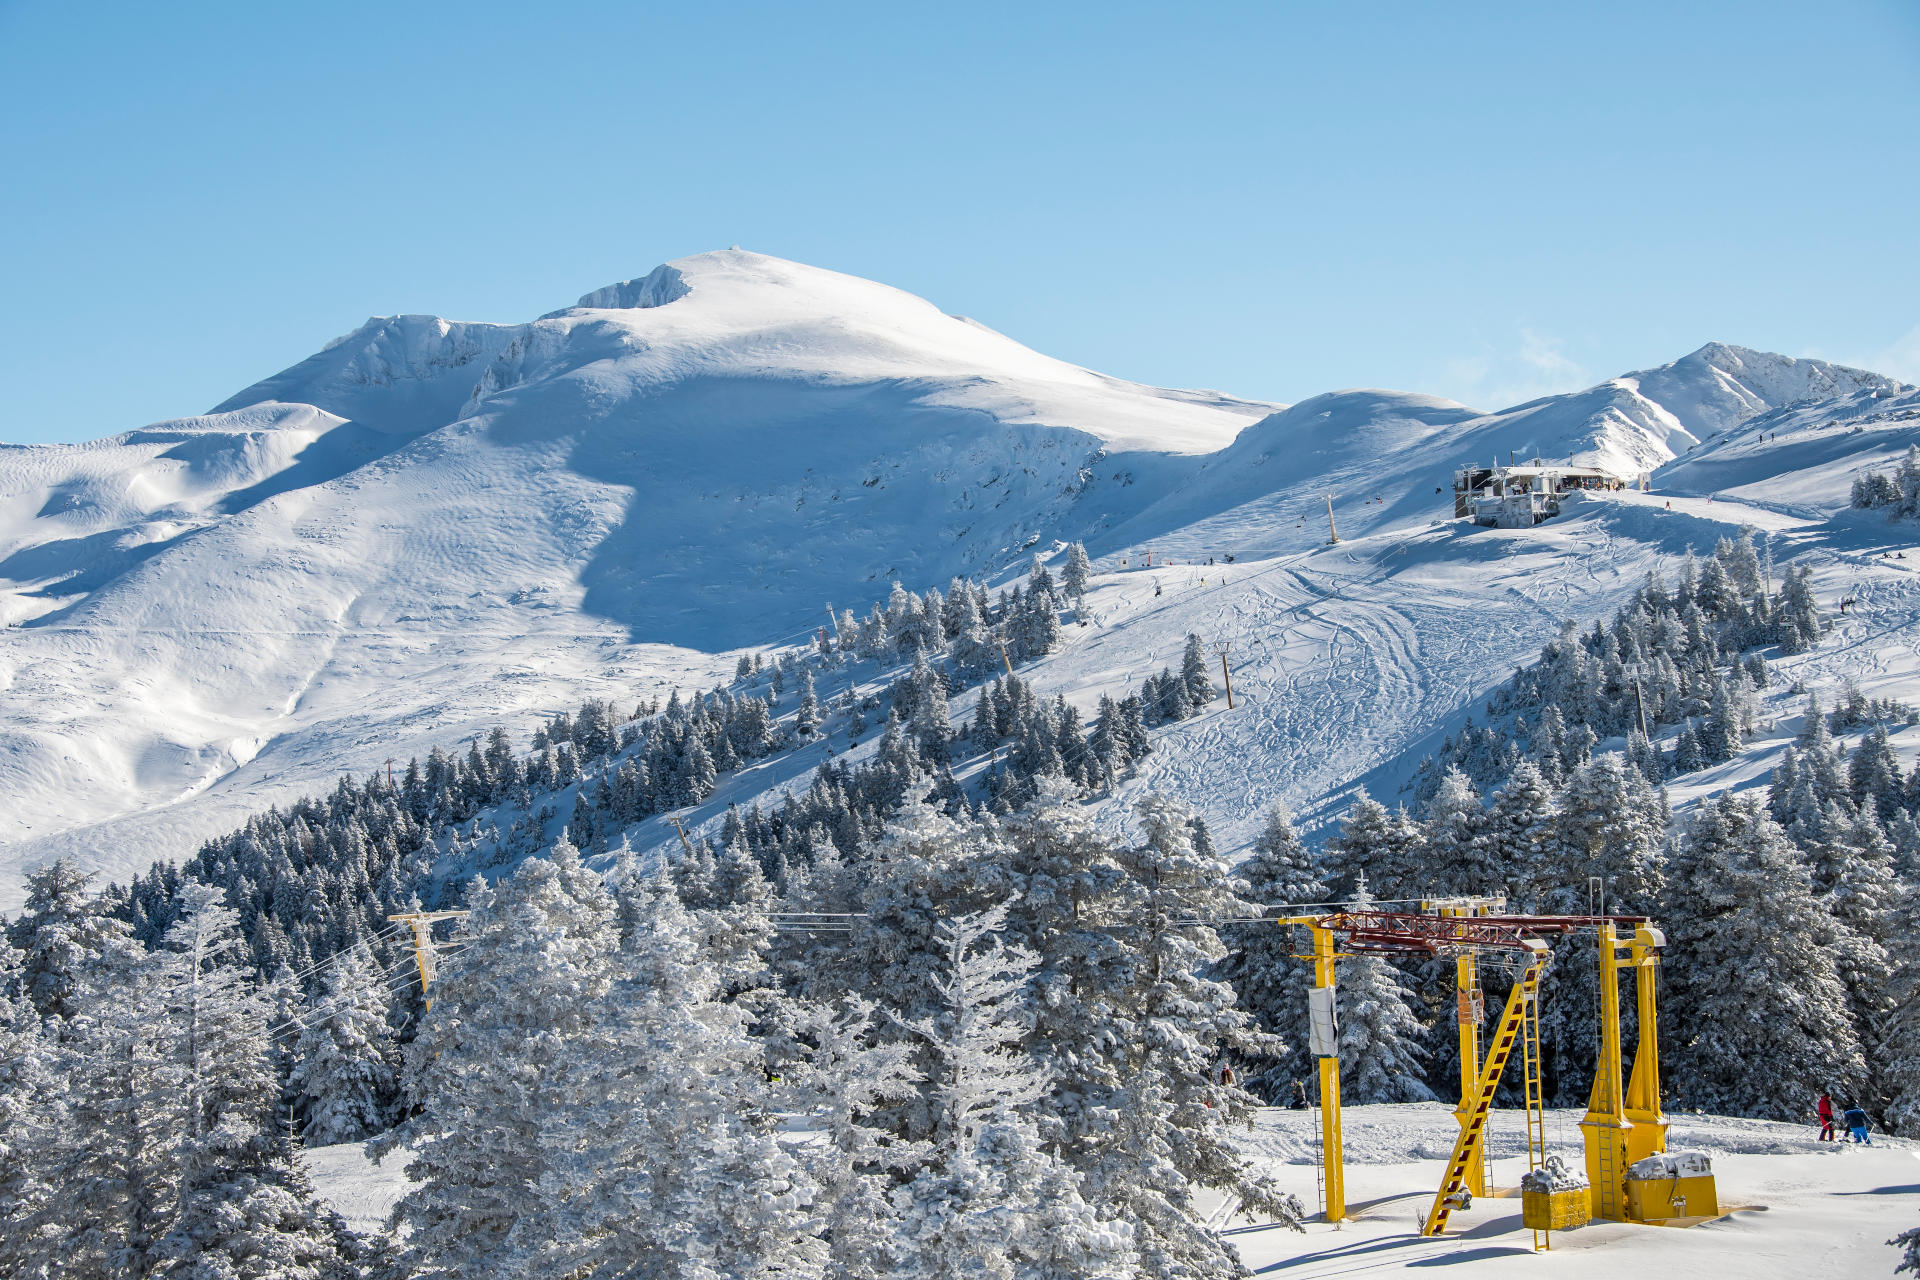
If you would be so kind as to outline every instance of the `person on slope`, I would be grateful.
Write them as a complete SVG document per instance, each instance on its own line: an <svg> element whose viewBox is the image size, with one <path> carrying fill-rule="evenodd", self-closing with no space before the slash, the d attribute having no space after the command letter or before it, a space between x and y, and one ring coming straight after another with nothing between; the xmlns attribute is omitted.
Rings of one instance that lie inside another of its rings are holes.
<svg viewBox="0 0 1920 1280"><path fill-rule="evenodd" d="M1816 1102L1816 1113L1821 1125L1819 1141L1833 1141L1835 1137L1835 1117L1834 1104L1828 1091L1822 1090Z"/></svg>
<svg viewBox="0 0 1920 1280"><path fill-rule="evenodd" d="M1309 1106L1308 1094L1304 1082L1296 1079L1292 1085L1292 1096L1290 1104L1290 1109L1297 1111L1307 1110Z"/></svg>
<svg viewBox="0 0 1920 1280"><path fill-rule="evenodd" d="M1852 1142L1856 1144L1872 1145L1869 1130L1869 1119L1865 1111L1856 1104L1848 1107L1843 1114L1843 1120L1850 1131Z"/></svg>

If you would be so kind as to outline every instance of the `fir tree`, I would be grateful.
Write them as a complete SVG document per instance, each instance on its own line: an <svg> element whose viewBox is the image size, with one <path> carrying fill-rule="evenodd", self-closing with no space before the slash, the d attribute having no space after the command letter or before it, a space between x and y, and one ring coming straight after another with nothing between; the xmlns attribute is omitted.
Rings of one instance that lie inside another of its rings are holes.
<svg viewBox="0 0 1920 1280"><path fill-rule="evenodd" d="M1404 812L1392 813L1360 788L1339 832L1325 845L1319 874L1333 895L1350 898L1361 876L1392 898L1408 898L1424 892L1431 879L1427 871L1421 833Z"/></svg>
<svg viewBox="0 0 1920 1280"><path fill-rule="evenodd" d="M1022 1047L1033 1023L1028 992L1039 958L1030 952L1005 946L995 936L1007 922L1005 906L959 917L939 927L946 962L933 983L941 1004L939 1019L914 1022L911 1027L935 1052L931 1099L937 1118L923 1169L892 1197L907 1255L892 1275L954 1280L997 1274L1065 1277L1116 1277L1133 1273L1138 1262L1125 1221L1102 1218L1080 1193L1081 1177L1043 1146L1031 1109L1051 1092L1048 1074Z"/></svg>
<svg viewBox="0 0 1920 1280"><path fill-rule="evenodd" d="M92 878L70 860L61 859L25 875L26 900L21 915L7 926L8 941L23 954L18 980L42 1017L67 1018L74 1012L71 1001L80 968L109 947L114 936L123 931L117 922L105 918L99 904L89 892Z"/></svg>
<svg viewBox="0 0 1920 1280"><path fill-rule="evenodd" d="M1423 877L1432 892L1446 896L1496 894L1504 881L1500 869L1491 861L1491 853L1483 836L1486 817L1485 808L1469 778L1455 766L1449 766L1427 807L1423 829L1426 852Z"/></svg>
<svg viewBox="0 0 1920 1280"><path fill-rule="evenodd" d="M1294 958L1303 952L1292 930L1264 923L1237 925L1227 937L1234 948L1220 961L1215 975L1235 989L1240 1007L1249 1012L1262 1030L1279 1038L1281 1056L1273 1060L1256 1060L1246 1063L1249 1087L1275 1104L1287 1099L1290 1082L1307 1077L1312 1064L1308 1051L1307 993L1312 985L1312 966ZM1302 847L1284 808L1276 805L1268 813L1266 824L1249 857L1235 868L1248 898L1270 912L1284 905L1322 902L1326 890L1314 872L1312 855Z"/></svg>
<svg viewBox="0 0 1920 1280"><path fill-rule="evenodd" d="M611 984L611 954L618 944L613 901L597 876L582 866L572 845L563 840L548 858L530 859L494 888L477 881L468 889L468 913L457 935L466 948L444 961L433 991L433 1003L407 1053L408 1093L422 1111L375 1144L378 1155L405 1147L412 1155L406 1170L413 1186L395 1208L395 1220L407 1224L407 1255L433 1274L516 1274L533 1268L566 1232L558 1181L564 1177L563 1156L549 1137L551 1127L588 1099L592 1067L582 1049L598 1029L594 1015Z"/></svg>
<svg viewBox="0 0 1920 1280"><path fill-rule="evenodd" d="M1666 1057L1683 1101L1715 1112L1789 1119L1804 1113L1807 1090L1819 1084L1856 1095L1865 1077L1860 1045L1849 1019L1835 1015L1846 1009L1846 990L1824 945L1827 928L1805 871L1786 837L1754 798L1725 793L1699 806L1668 864L1668 878L1661 920L1669 939L1664 965L1668 977Z"/></svg>
<svg viewBox="0 0 1920 1280"><path fill-rule="evenodd" d="M297 1122L308 1146L361 1141L391 1126L398 1102L397 1050L386 1022L386 1003L380 968L363 945L338 955L329 967L326 989L307 1007L304 1026L294 1047L294 1065L287 1084Z"/></svg>
<svg viewBox="0 0 1920 1280"><path fill-rule="evenodd" d="M1920 1137L1920 885L1910 883L1902 888L1891 910L1888 951L1890 970L1884 990L1891 1009L1877 1050L1881 1058L1880 1085L1886 1098L1885 1119L1895 1133L1908 1137Z"/></svg>
<svg viewBox="0 0 1920 1280"><path fill-rule="evenodd" d="M1205 706L1213 698L1207 663L1201 639L1197 634L1189 633L1183 653L1181 679L1189 705L1194 708Z"/></svg>
<svg viewBox="0 0 1920 1280"><path fill-rule="evenodd" d="M808 1228L809 1185L800 1166L775 1138L775 1121L759 1096L766 1080L764 1048L749 1034L749 1004L726 998L740 962L730 941L717 951L711 941L725 925L686 910L665 880L637 874L629 863L618 882L619 947L598 966L612 981L596 982L579 1020L564 1037L569 1088L537 1116L551 1168L541 1192L553 1203L555 1273L675 1278L803 1276L818 1274L825 1252Z"/></svg>
<svg viewBox="0 0 1920 1280"><path fill-rule="evenodd" d="M1077 603L1083 600L1092 575L1092 565L1084 546L1077 541L1069 545L1060 581L1062 590Z"/></svg>
<svg viewBox="0 0 1920 1280"><path fill-rule="evenodd" d="M1420 1042L1424 1029L1410 1008L1401 975L1388 961L1377 955L1362 953L1344 962L1338 979L1339 1021L1338 1047L1343 1097L1356 1103L1432 1101L1435 1096L1421 1077L1426 1051ZM1350 906L1355 911L1368 910L1373 901L1362 875Z"/></svg>
<svg viewBox="0 0 1920 1280"><path fill-rule="evenodd" d="M815 691L811 667L802 667L800 677L800 699L794 723L794 733L803 741L811 739L818 730L821 720L819 700Z"/></svg>
<svg viewBox="0 0 1920 1280"><path fill-rule="evenodd" d="M21 953L0 939L0 1274L28 1277L49 1277L59 1228L47 1212L57 1190L47 1179L54 1145L67 1128L62 1095L65 1084L53 1046L44 1033L40 1015L24 991Z"/></svg>

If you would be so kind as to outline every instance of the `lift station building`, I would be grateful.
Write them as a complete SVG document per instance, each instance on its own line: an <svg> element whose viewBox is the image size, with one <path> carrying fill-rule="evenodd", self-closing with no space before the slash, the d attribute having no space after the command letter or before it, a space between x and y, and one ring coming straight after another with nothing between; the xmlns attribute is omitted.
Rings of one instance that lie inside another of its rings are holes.
<svg viewBox="0 0 1920 1280"><path fill-rule="evenodd" d="M1461 468L1454 473L1454 515L1488 527L1527 528L1559 514L1563 495L1584 490L1616 490L1647 487L1648 478L1644 473L1629 478L1601 468L1547 462L1537 458L1530 463Z"/></svg>

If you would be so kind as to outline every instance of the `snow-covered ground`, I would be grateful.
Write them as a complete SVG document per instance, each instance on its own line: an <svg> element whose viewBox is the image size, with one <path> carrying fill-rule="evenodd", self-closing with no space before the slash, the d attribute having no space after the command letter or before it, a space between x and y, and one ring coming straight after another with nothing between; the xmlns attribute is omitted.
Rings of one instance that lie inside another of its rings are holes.
<svg viewBox="0 0 1920 1280"><path fill-rule="evenodd" d="M1685 1229L1602 1223L1553 1235L1551 1255L1537 1257L1514 1194L1476 1200L1440 1239L1419 1236L1418 1221L1430 1204L1457 1129L1450 1111L1438 1104L1352 1106L1344 1112L1350 1220L1336 1227L1310 1220L1304 1234L1235 1217L1223 1229L1256 1274L1323 1278L1442 1267L1457 1276L1740 1276L1744 1280L1810 1280L1817 1277L1890 1277L1898 1257L1885 1241L1920 1222L1920 1152L1910 1143L1878 1135L1872 1149L1818 1143L1811 1127L1722 1117L1675 1116L1669 1148L1707 1151L1712 1157L1724 1219ZM403 1153L374 1166L357 1145L308 1149L303 1156L318 1189L355 1227L379 1226L404 1190ZM1318 1207L1312 1113L1268 1110L1245 1140L1246 1150L1312 1210ZM1495 1185L1510 1192L1526 1168L1524 1133L1518 1113L1495 1112L1491 1133ZM1579 1113L1555 1111L1547 1115L1547 1148L1580 1165Z"/></svg>
<svg viewBox="0 0 1920 1280"><path fill-rule="evenodd" d="M1491 415L1425 395L1339 391L1281 410L1215 393L1146 388L1061 364L895 289L757 255L725 251L685 259L526 325L460 324L417 315L378 320L201 416L81 446L0 447L0 858L0 911L18 907L20 869L66 853L115 877L176 857L259 809L504 725L515 733L590 696L625 702L725 683L739 650L802 642L830 605L863 611L898 581L920 590L962 573L1002 578L1066 539L1084 539L1103 573L1066 648L1022 674L1086 707L1176 659L1189 630L1229 649L1237 702L1173 727L1107 815L1146 787L1172 789L1199 808L1230 848L1249 840L1265 803L1286 799L1312 826L1343 807L1357 781L1390 800L1422 754L1566 619L1606 614L1646 573L1752 524L1778 559L1814 562L1825 601L1853 598L1840 639L1793 668L1818 688L1852 675L1872 692L1920 695L1918 557L1894 561L1915 530L1843 508L1851 476L1920 438L1920 394L1874 375L1714 344L1669 365ZM1669 463L1652 494L1598 494L1531 532L1479 530L1451 520L1452 468L1510 452ZM695 822L797 779L819 753L760 766L729 782ZM1325 545L1329 493L1343 542ZM675 839L658 819L640 837Z"/></svg>

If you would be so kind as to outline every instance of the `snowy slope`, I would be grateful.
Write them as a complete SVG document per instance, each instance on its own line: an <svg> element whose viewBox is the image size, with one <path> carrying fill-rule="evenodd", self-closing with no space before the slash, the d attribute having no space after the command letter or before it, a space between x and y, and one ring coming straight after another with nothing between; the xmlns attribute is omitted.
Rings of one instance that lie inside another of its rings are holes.
<svg viewBox="0 0 1920 1280"><path fill-rule="evenodd" d="M1550 1255L1537 1257L1511 1189L1526 1170L1523 1121L1519 1113L1495 1112L1489 1127L1497 1197L1479 1200L1453 1219L1453 1230L1438 1239L1419 1236L1414 1220L1430 1203L1458 1128L1450 1111L1438 1104L1348 1106L1344 1111L1350 1220L1338 1227L1312 1220L1301 1233L1234 1216L1224 1230L1255 1273L1310 1277L1426 1271L1439 1266L1458 1276L1739 1275L1752 1280L1810 1280L1892 1275L1899 1253L1885 1242L1920 1221L1913 1145L1881 1136L1872 1150L1817 1143L1808 1127L1712 1116L1677 1116L1669 1146L1709 1152L1726 1218L1686 1230L1604 1223L1553 1235ZM360 1230L378 1230L407 1187L404 1152L376 1164L352 1144L308 1149L302 1157L318 1192ZM1317 1207L1311 1113L1265 1110L1243 1142L1246 1151L1313 1211ZM1547 1149L1579 1162L1579 1112L1547 1112Z"/></svg>
<svg viewBox="0 0 1920 1280"><path fill-rule="evenodd" d="M1135 785L1179 788L1234 841L1276 797L1323 814L1363 775L1396 783L1413 753L1568 617L1603 612L1651 566L1760 517L1700 500L1683 517L1623 501L1594 504L1532 535L1468 529L1448 521L1451 468L1508 449L1620 449L1637 459L1836 388L1840 406L1907 392L1873 375L1718 346L1591 390L1489 415L1431 397L1375 391L1333 393L1283 410L1218 394L1143 388L1053 360L897 289L733 250L683 259L524 325L462 324L422 316L377 320L199 417L83 445L0 449L0 790L0 910L14 905L18 869L67 851L116 874L175 856L254 809L505 723L514 730L587 696L639 697L719 683L737 648L802 640L827 606L864 608L897 580L920 589L961 573L993 575L1064 539L1084 538L1107 572L1067 650L1041 666L1035 679L1088 702L1173 659L1188 630L1232 643L1242 707L1182 724ZM1779 454L1741 482L1794 488L1798 455ZM1345 542L1324 547L1328 492ZM1806 513L1768 507L1766 517L1798 531ZM759 777L730 783L728 798L749 796ZM1237 557L1224 579L1202 561Z"/></svg>

